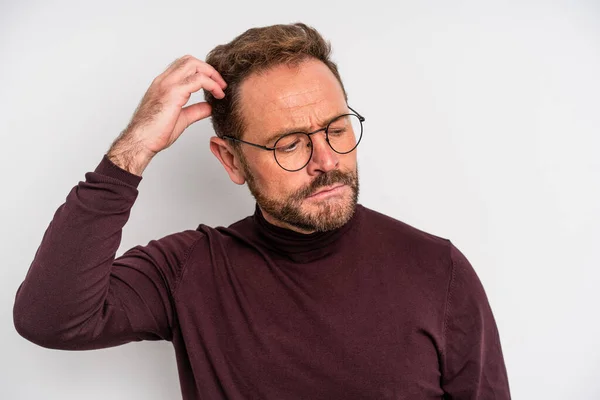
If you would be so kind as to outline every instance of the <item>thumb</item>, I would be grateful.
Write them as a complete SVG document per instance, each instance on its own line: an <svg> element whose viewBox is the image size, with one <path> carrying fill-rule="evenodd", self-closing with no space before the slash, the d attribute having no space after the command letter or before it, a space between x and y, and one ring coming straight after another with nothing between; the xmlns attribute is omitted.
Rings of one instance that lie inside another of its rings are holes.
<svg viewBox="0 0 600 400"><path fill-rule="evenodd" d="M183 119L187 124L188 126L211 115L212 110L210 105L206 102L199 102L201 103L196 103L183 108L181 112Z"/></svg>

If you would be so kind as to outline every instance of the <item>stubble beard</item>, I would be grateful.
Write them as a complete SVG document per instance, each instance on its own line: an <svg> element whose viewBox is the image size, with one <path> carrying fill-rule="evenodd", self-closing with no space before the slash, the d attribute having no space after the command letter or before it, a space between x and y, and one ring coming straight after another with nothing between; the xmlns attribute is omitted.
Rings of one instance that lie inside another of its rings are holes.
<svg viewBox="0 0 600 400"><path fill-rule="evenodd" d="M324 232L339 228L346 224L353 216L358 202L359 190L358 166L354 173L334 170L319 175L307 186L299 189L284 199L276 199L268 197L260 189L246 161L242 155L241 163L245 171L248 188L260 207L276 219L286 224L304 231L311 231ZM320 188L336 184L346 184L351 190L350 196L327 198L320 202L311 202L317 206L312 206L310 211L303 209L304 200Z"/></svg>

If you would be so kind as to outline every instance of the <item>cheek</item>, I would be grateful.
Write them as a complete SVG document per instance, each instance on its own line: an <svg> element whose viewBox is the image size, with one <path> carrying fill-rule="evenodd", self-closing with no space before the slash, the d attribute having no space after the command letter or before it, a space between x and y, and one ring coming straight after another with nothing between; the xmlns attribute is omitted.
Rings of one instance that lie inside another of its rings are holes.
<svg viewBox="0 0 600 400"><path fill-rule="evenodd" d="M275 165L275 168L271 165L264 165L254 173L257 181L257 182L264 194L272 198L286 198L300 189L310 184L310 180L308 176L303 176L302 171L294 172L288 172Z"/></svg>
<svg viewBox="0 0 600 400"><path fill-rule="evenodd" d="M353 171L356 169L357 161L356 153L355 151L353 152L348 154L341 158L340 162L343 166L342 169L348 171Z"/></svg>

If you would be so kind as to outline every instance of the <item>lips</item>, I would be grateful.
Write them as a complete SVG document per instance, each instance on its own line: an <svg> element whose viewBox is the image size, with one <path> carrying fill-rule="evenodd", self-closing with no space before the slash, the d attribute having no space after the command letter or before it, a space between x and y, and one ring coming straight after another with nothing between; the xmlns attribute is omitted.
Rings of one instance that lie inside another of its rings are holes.
<svg viewBox="0 0 600 400"><path fill-rule="evenodd" d="M344 184L339 184L331 186L330 186L323 188L317 192L314 193L309 196L310 197L316 196L317 195L321 193L327 192L334 189L344 186Z"/></svg>

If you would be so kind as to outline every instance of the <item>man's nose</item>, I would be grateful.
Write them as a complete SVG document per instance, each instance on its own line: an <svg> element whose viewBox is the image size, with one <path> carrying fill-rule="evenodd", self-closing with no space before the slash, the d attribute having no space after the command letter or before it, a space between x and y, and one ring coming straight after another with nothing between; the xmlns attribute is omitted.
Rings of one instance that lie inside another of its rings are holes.
<svg viewBox="0 0 600 400"><path fill-rule="evenodd" d="M309 174L315 174L321 172L326 172L338 168L339 162L339 154L333 151L327 142L326 137L326 133L323 131L311 135L313 149L313 153L310 161L307 167Z"/></svg>

